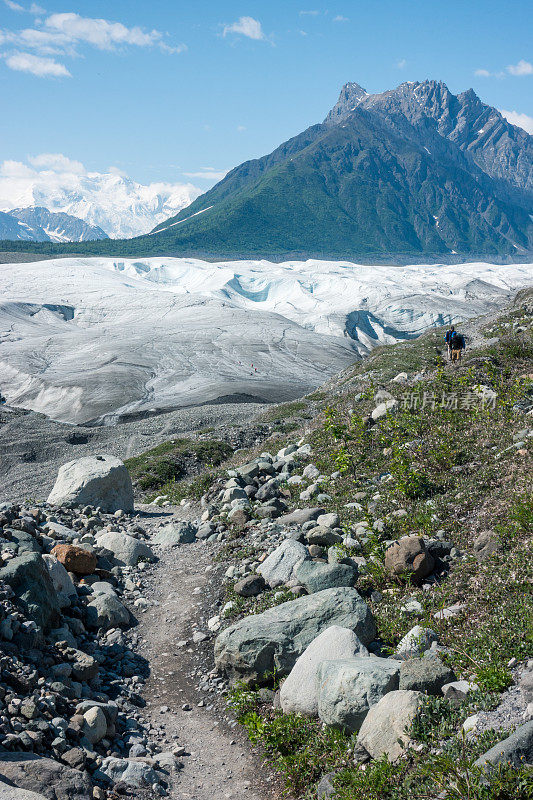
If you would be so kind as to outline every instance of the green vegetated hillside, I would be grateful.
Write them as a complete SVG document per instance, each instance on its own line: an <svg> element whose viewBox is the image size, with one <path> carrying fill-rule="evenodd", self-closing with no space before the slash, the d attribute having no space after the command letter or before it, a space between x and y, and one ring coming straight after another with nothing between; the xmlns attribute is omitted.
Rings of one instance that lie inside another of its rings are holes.
<svg viewBox="0 0 533 800"><path fill-rule="evenodd" d="M294 798L330 797L339 800L406 800L413 798L445 798L449 800L524 800L533 797L532 766L505 763L486 771L473 762L526 720L508 712L510 730L490 729L489 723L472 736L467 719L496 710L527 660L533 658L531 537L533 530L532 462L533 446L533 312L531 292L521 292L516 305L496 319L464 326L472 344L457 367L444 360L442 330L430 331L414 341L381 348L299 402L271 408L266 418L272 432L256 451L237 452L226 466L236 468L264 451L275 454L283 445L308 443L310 453L295 456L291 474L301 476L306 465L317 467L299 482L284 481L271 505L290 509L317 504L330 514L338 514L342 535L331 548L323 542L310 551L315 563L358 563L355 586L370 607L378 628L374 650L382 659L395 653L399 642L416 624L435 632L439 644L430 669L470 683L463 695L443 697L439 683L425 683L425 695L410 729L402 735L402 754L395 760L386 753L370 760L357 741L357 732L323 724L315 718L281 712L275 693L285 673L264 674L259 686L252 681L235 685L229 701L242 725L286 784L288 795ZM225 468L203 474L189 484L161 481L156 492L176 501L185 496L211 498L212 522L223 521L231 530L221 555L235 570L226 583L222 627L295 597L284 585L246 598L235 581L254 572L265 557L267 531L283 530L283 516L265 528L264 503L254 502L250 512L228 519L216 497L228 478ZM430 577L411 568L394 573L386 556L392 543L409 536L420 537L435 560ZM412 660L423 664L424 635L420 633L420 649ZM381 401L390 407L385 411L370 414ZM319 781L328 794L316 794Z"/></svg>

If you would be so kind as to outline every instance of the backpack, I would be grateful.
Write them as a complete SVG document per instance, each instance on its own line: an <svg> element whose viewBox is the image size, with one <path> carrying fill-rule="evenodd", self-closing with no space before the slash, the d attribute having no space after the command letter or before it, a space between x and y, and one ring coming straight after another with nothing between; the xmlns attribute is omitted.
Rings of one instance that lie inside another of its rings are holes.
<svg viewBox="0 0 533 800"><path fill-rule="evenodd" d="M453 332L450 330L448 330L445 335L445 342L449 344L455 332Z"/></svg>
<svg viewBox="0 0 533 800"><path fill-rule="evenodd" d="M462 335L456 332L453 332L450 342L451 348L457 350L464 349L464 339Z"/></svg>

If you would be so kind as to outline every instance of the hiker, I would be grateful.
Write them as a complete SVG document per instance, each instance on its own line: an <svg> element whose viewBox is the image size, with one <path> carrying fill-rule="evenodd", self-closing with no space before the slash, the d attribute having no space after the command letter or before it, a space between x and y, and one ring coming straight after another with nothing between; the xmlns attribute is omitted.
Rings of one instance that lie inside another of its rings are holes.
<svg viewBox="0 0 533 800"><path fill-rule="evenodd" d="M450 345L452 337L455 333L455 327L451 326L449 330L447 330L444 338L447 345L448 351L448 360L451 360L451 347Z"/></svg>
<svg viewBox="0 0 533 800"><path fill-rule="evenodd" d="M463 335L453 330L449 345L451 354L451 359L452 363L460 361L462 352L465 348L465 340Z"/></svg>

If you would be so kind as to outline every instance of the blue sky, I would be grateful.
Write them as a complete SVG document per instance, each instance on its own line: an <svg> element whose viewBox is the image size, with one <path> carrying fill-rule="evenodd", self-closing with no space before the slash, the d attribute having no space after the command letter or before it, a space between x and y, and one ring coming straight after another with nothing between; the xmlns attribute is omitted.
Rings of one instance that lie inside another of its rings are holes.
<svg viewBox="0 0 533 800"><path fill-rule="evenodd" d="M408 80L443 79L454 93L471 87L490 105L533 117L532 17L530 1L475 0L439 2L403 0L300 2L289 0L250 1L114 0L38 0L0 0L0 88L3 110L0 126L0 160L23 161L42 153L60 153L100 173L112 165L139 181L190 181L206 189L220 173L249 158L258 157L325 116L345 81L356 81L372 93Z"/></svg>

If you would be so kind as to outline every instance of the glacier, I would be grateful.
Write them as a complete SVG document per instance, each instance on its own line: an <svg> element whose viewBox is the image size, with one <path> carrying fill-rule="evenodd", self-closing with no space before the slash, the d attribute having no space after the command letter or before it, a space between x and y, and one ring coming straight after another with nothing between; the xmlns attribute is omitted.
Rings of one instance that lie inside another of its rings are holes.
<svg viewBox="0 0 533 800"><path fill-rule="evenodd" d="M516 291L533 283L533 264L496 265L485 263L382 266L315 260L272 263L265 260L208 262L197 259L156 257L147 259L63 258L37 262L0 265L0 390L10 405L40 412L58 421L76 424L111 424L127 419L193 405L237 398L260 402L280 402L301 396L377 346L415 337L430 327L459 322L497 308Z"/></svg>

